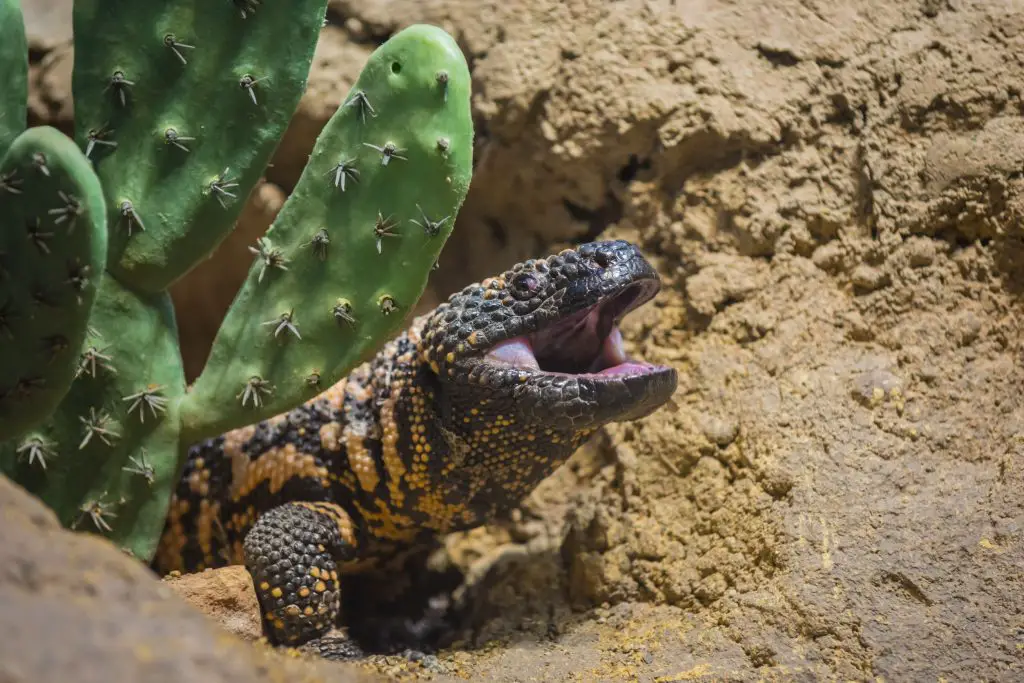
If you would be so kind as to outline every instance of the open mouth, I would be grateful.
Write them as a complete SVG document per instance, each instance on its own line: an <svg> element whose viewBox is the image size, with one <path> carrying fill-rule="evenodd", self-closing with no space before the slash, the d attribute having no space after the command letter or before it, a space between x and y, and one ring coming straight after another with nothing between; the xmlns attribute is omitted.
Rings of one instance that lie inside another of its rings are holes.
<svg viewBox="0 0 1024 683"><path fill-rule="evenodd" d="M530 333L499 342L486 355L486 361L509 365L522 370L559 375L569 375L594 379L641 375L656 372L664 368L626 357L619 324L626 314L651 300L660 288L656 280L646 280L633 283L590 306L544 326Z"/></svg>

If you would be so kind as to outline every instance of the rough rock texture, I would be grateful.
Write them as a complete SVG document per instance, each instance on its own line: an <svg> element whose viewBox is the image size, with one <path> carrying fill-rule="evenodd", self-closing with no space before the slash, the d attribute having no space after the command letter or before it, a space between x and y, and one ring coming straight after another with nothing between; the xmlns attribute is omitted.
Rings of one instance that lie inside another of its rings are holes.
<svg viewBox="0 0 1024 683"><path fill-rule="evenodd" d="M640 423L611 427L544 485L507 524L447 538L449 555L480 588L479 625L462 643L440 654L441 668L475 680L1019 680L1024 677L1024 405L1024 5L1015 0L771 0L742 3L720 0L336 0L319 47L310 86L267 179L288 191L316 135L375 45L408 22L436 22L458 37L474 69L478 164L471 192L433 283L437 297L517 260L568 242L600 236L633 238L656 260L668 285L655 306L632 317L623 328L634 353L681 369L680 389L670 406ZM178 298L185 327L195 298Z"/></svg>
<svg viewBox="0 0 1024 683"><path fill-rule="evenodd" d="M22 0L21 5L27 36L29 41L30 49L41 50L49 50L71 41L73 33L71 15L68 10L69 4L66 0Z"/></svg>
<svg viewBox="0 0 1024 683"><path fill-rule="evenodd" d="M73 134L74 119L71 87L74 53L72 44L66 42L60 43L52 49L42 50L39 46L47 43L38 41L35 36L30 35L30 47L31 58L29 78L28 117L29 125L50 125L56 127L69 135Z"/></svg>
<svg viewBox="0 0 1024 683"><path fill-rule="evenodd" d="M108 542L90 535L63 531L51 511L5 478L0 476L0 612L0 681L7 683L47 683L60 681L126 683L263 681L323 683L379 680L351 666L283 656L264 646L252 646L218 628L215 623L177 597L148 570Z"/></svg>
<svg viewBox="0 0 1024 683"><path fill-rule="evenodd" d="M256 641L263 635L258 602L252 580L244 566L234 565L217 571L211 570L183 575L175 574L164 577L163 581L188 603L219 623L226 630L245 640Z"/></svg>

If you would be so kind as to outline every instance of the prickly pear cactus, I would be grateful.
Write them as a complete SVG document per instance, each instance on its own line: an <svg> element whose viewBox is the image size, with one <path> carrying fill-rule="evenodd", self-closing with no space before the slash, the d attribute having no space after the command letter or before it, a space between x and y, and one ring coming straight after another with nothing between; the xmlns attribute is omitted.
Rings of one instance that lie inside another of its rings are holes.
<svg viewBox="0 0 1024 683"><path fill-rule="evenodd" d="M187 446L182 440L179 407L185 388L168 286L206 256L226 235L284 131L302 93L326 8L326 0L258 3L229 0L174 0L157 4L118 0L76 0L74 7L76 50L73 84L79 152L71 141L63 140L93 176L94 189L107 213L97 214L106 257L88 281L95 303L84 341L85 317L68 330L78 336L70 343L73 384L49 419L3 444L0 450L0 468L51 506L67 526L106 534L141 558L151 557ZM10 255L18 261L29 258L25 239Z"/></svg>
<svg viewBox="0 0 1024 683"><path fill-rule="evenodd" d="M160 292L208 255L233 227L250 189L256 184L303 94L317 38L325 17L327 0L170 0L159 2L132 0L74 0L75 58L73 88L77 139L97 165L110 211L110 270L122 282L140 291Z"/></svg>
<svg viewBox="0 0 1024 683"><path fill-rule="evenodd" d="M464 57L449 34L430 26L413 26L399 33L373 53L343 105L324 128L298 184L257 249L255 264L219 331L207 367L192 388L184 407L185 432L194 438L219 433L228 427L280 413L311 397L337 381L375 350L380 341L395 334L421 295L471 181L473 132L469 105L470 77Z"/></svg>
<svg viewBox="0 0 1024 683"><path fill-rule="evenodd" d="M177 479L181 451L178 407L185 385L177 341L173 308L169 294L137 294L106 273L99 283L100 291L90 321L90 329L78 359L75 382L53 419L37 435L52 444L57 458L44 469L22 459L15 479L50 505L68 528L107 534L139 557L148 557L163 524L170 494Z"/></svg>
<svg viewBox="0 0 1024 683"><path fill-rule="evenodd" d="M15 140L0 177L1 246L6 249L16 284L0 286L14 307L0 309L0 345L8 328L12 362L0 374L4 411L0 413L0 470L45 501L68 527L101 533L145 561L152 556L188 447L195 441L290 409L336 382L396 333L419 297L469 188L472 164L469 68L454 41L440 29L415 25L395 35L372 55L355 87L324 129L298 185L264 239L252 246L255 262L215 341L207 366L193 387L186 390L168 286L209 253L226 235L276 145L302 93L327 0L174 0L156 5L125 0L76 0L74 89L78 146L51 130L30 131ZM24 61L24 36L10 28L17 4L0 0L0 72L14 74L15 90ZM5 139L5 121L24 120L23 86L18 96L0 90L0 143ZM60 289L51 308L50 284Z"/></svg>
<svg viewBox="0 0 1024 683"><path fill-rule="evenodd" d="M106 259L105 207L100 184L85 158L72 141L53 128L34 128L17 136L0 163L0 354L5 360L0 366L0 441L38 426L56 409L71 385L77 365L77 351L83 343L97 291L96 278L103 272ZM41 467L47 466L47 442L35 440L18 445L20 453Z"/></svg>
<svg viewBox="0 0 1024 683"><path fill-rule="evenodd" d="M0 62L4 67L3 75L4 84L0 91L0 157L25 127L27 106L28 51L21 10L18 0L0 0Z"/></svg>

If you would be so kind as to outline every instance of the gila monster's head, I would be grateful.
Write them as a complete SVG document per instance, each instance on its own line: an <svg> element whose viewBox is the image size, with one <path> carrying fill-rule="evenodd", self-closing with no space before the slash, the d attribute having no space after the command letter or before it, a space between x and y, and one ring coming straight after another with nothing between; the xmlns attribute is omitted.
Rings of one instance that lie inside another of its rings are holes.
<svg viewBox="0 0 1024 683"><path fill-rule="evenodd" d="M545 258L520 263L503 274L465 288L435 310L423 328L422 357L439 379L442 392L446 385L459 385L459 391L450 394L487 402L491 410L518 417L517 423L529 421L567 430L591 429L609 422L634 419L651 413L669 399L678 384L676 370L627 358L618 324L626 314L651 300L661 287L656 271L633 244L623 241L592 242Z"/></svg>

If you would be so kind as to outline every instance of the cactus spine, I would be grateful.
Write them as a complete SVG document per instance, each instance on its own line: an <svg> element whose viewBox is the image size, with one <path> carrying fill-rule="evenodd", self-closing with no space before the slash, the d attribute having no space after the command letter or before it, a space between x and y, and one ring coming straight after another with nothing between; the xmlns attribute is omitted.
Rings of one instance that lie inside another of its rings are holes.
<svg viewBox="0 0 1024 683"><path fill-rule="evenodd" d="M13 0L0 0L0 64L4 64L5 87L0 90L0 214L3 228L0 234L0 352L5 360L0 369L0 441L23 435L15 454L42 468L56 455L52 443L43 436L30 432L55 410L70 388L77 365L77 350L82 345L97 289L95 278L105 269L106 257L105 205L100 184L90 165L72 141L55 129L44 127L25 131L28 59L20 6Z"/></svg>
<svg viewBox="0 0 1024 683"><path fill-rule="evenodd" d="M0 371L0 439L8 438L40 424L55 410L72 384L78 365L78 349L82 346L97 293L97 278L102 274L106 260L105 206L99 181L75 144L56 129L42 127L28 130L16 138L0 164L0 212L4 213L0 240L0 352L5 360Z"/></svg>
<svg viewBox="0 0 1024 683"><path fill-rule="evenodd" d="M258 180L301 98L326 7L326 0L281 0L241 4L228 0L174 0L159 3L130 0L74 0L75 55L74 83L76 138L96 162L110 210L110 272L127 285L144 292L162 292L221 243L239 215L247 193Z"/></svg>
<svg viewBox="0 0 1024 683"><path fill-rule="evenodd" d="M468 67L452 38L439 29L415 25L397 34L372 55L355 87L321 134L303 176L265 238L253 247L254 263L217 336L206 367L194 386L186 390L168 287L216 247L232 225L285 128L303 90L327 0L252 3L229 0L176 0L157 6L125 0L75 0L76 59L74 77L77 146L63 138L69 160L53 167L71 170L49 189L72 188L88 202L77 222L89 224L72 246L93 268L91 301L57 319L73 351L63 367L65 394L35 409L45 422L10 413L8 437L0 446L0 469L47 502L67 526L102 533L143 559L151 558L187 448L196 440L288 410L336 382L395 333L419 297L468 189L473 162ZM35 193L26 196L21 216L53 207ZM28 358L29 331L17 330L18 358ZM29 258L30 239L10 246L17 259ZM4 215L4 235L16 232Z"/></svg>

